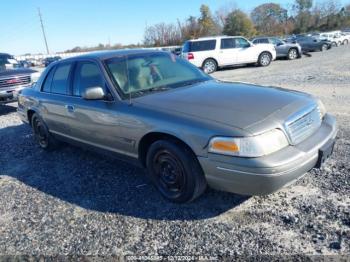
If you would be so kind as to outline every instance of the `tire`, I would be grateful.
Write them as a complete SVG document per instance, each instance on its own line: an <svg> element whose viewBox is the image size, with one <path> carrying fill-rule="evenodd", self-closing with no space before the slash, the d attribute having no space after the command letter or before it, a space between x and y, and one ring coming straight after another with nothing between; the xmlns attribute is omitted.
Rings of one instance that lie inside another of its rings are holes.
<svg viewBox="0 0 350 262"><path fill-rule="evenodd" d="M206 188L206 181L201 167L195 155L188 149L175 141L167 140L158 140L151 145L148 151L146 159L148 174L151 180L162 195L164 197L168 200L178 203L184 203L189 202L202 195Z"/></svg>
<svg viewBox="0 0 350 262"><path fill-rule="evenodd" d="M343 45L347 45L349 42L346 38L343 42Z"/></svg>
<svg viewBox="0 0 350 262"><path fill-rule="evenodd" d="M337 47L337 43L335 42L333 42L331 43L332 47Z"/></svg>
<svg viewBox="0 0 350 262"><path fill-rule="evenodd" d="M343 44L339 41L337 45L337 46L341 46Z"/></svg>
<svg viewBox="0 0 350 262"><path fill-rule="evenodd" d="M324 51L328 50L328 48L327 44L322 44L321 49L320 47L320 51Z"/></svg>
<svg viewBox="0 0 350 262"><path fill-rule="evenodd" d="M272 55L268 52L264 52L260 54L258 60L258 64L259 66L263 66L263 67L267 66L271 63L272 59Z"/></svg>
<svg viewBox="0 0 350 262"><path fill-rule="evenodd" d="M207 59L203 62L202 69L205 73L209 74L214 73L217 69L218 66L216 61L214 59L210 58Z"/></svg>
<svg viewBox="0 0 350 262"><path fill-rule="evenodd" d="M34 135L35 140L37 141L40 147L41 148L45 150L50 151L56 149L58 145L58 141L52 136L43 120L40 118L38 114L34 113L31 119L31 123Z"/></svg>
<svg viewBox="0 0 350 262"><path fill-rule="evenodd" d="M291 48L288 52L287 58L290 60L296 60L294 59L298 58L299 54L298 55L298 50L294 48Z"/></svg>

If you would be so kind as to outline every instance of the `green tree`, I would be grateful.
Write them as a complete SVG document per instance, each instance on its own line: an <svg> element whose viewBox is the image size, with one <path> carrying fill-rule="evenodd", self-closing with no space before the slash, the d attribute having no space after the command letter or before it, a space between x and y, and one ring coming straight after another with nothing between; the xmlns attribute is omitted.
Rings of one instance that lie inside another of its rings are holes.
<svg viewBox="0 0 350 262"><path fill-rule="evenodd" d="M279 4L271 3L267 3L257 6L251 13L251 17L254 24L259 33L267 35L276 35L287 34L291 32L286 32L286 27L285 25L288 20L288 13L286 9L282 8Z"/></svg>
<svg viewBox="0 0 350 262"><path fill-rule="evenodd" d="M201 4L200 11L201 15L198 20L198 24L200 28L200 35L202 36L206 36L217 35L219 32L219 27L217 23L215 21L208 6L203 4L202 6Z"/></svg>
<svg viewBox="0 0 350 262"><path fill-rule="evenodd" d="M226 18L224 27L223 32L224 34L231 35L242 35L247 37L251 37L255 35L256 31L252 22L248 16L245 13L238 9L237 9L228 14Z"/></svg>
<svg viewBox="0 0 350 262"><path fill-rule="evenodd" d="M312 18L311 9L313 4L313 0L295 0L295 5L294 3L293 8L296 12L295 21L295 32L298 33L303 33L307 32L311 27L312 29Z"/></svg>

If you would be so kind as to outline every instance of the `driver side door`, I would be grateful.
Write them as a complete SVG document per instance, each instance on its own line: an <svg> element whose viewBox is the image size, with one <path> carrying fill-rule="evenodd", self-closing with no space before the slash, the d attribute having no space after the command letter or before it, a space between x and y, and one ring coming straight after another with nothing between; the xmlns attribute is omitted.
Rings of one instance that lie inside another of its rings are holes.
<svg viewBox="0 0 350 262"><path fill-rule="evenodd" d="M114 100L112 94L110 92L99 64L93 61L77 61L72 79L72 87L70 99L67 102L66 108L70 118L71 132L71 139L75 140L81 143L111 151L119 152L121 149L121 141L119 133L119 124L118 103ZM106 99L94 100L88 100L83 98L83 94L86 88L101 87L106 95Z"/></svg>

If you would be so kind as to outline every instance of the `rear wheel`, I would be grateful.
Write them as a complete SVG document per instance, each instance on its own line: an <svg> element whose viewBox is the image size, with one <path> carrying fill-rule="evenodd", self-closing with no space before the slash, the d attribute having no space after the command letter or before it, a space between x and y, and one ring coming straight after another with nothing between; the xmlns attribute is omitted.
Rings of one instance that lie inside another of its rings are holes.
<svg viewBox="0 0 350 262"><path fill-rule="evenodd" d="M31 118L31 122L35 140L36 140L41 148L45 150L52 150L56 148L58 144L57 140L50 133L47 127L41 118L35 112Z"/></svg>
<svg viewBox="0 0 350 262"><path fill-rule="evenodd" d="M210 59L206 59L203 63L202 68L205 73L210 74L216 71L217 69L217 65L218 67L217 63L214 59L208 58Z"/></svg>
<svg viewBox="0 0 350 262"><path fill-rule="evenodd" d="M200 196L205 191L206 185L206 181L203 172L195 155L188 149L174 141L166 140L160 140L153 143L150 147L147 154L147 167L150 178L162 195L167 199L174 202L181 203L188 202Z"/></svg>
<svg viewBox="0 0 350 262"><path fill-rule="evenodd" d="M289 50L288 54L288 58L289 60L293 60L299 57L297 56L299 55L297 50L294 48L293 48Z"/></svg>
<svg viewBox="0 0 350 262"><path fill-rule="evenodd" d="M272 56L271 54L267 52L262 52L264 53L261 53L258 59L258 63L259 65L264 67L269 65L270 64L272 60Z"/></svg>

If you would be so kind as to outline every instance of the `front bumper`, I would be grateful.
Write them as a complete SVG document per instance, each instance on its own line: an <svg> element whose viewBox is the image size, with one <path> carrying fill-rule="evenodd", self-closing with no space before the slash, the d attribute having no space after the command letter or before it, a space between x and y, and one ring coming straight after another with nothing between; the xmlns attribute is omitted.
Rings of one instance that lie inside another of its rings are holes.
<svg viewBox="0 0 350 262"><path fill-rule="evenodd" d="M200 163L203 169L208 185L216 189L246 195L265 195L276 191L283 187L288 185L301 177L307 172L319 164L319 153L321 148L328 144L332 144L336 137L338 131L335 118L328 114L326 114L320 127L317 132L302 142L295 146L289 146L279 151L269 155L257 158L246 158L232 157L214 154L211 154L207 157L198 157Z"/></svg>
<svg viewBox="0 0 350 262"><path fill-rule="evenodd" d="M21 90L29 86L16 86L18 87L13 87L0 89L0 103L8 103L12 102L17 101L18 95Z"/></svg>

